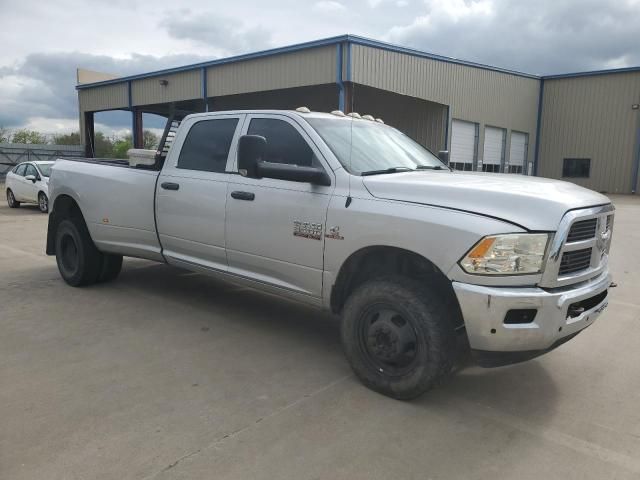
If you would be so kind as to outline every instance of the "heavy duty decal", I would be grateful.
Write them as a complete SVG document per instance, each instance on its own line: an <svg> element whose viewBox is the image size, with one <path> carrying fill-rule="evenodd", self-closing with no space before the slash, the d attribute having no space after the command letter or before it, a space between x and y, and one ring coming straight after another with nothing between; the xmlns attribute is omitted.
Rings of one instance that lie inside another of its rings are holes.
<svg viewBox="0 0 640 480"><path fill-rule="evenodd" d="M340 235L340 227L338 226L334 226L329 229L329 230L325 235L326 238L341 240L344 240L344 237Z"/></svg>
<svg viewBox="0 0 640 480"><path fill-rule="evenodd" d="M311 239L317 240L321 240L323 227L321 223L314 223L308 222L294 221L293 234L295 236Z"/></svg>

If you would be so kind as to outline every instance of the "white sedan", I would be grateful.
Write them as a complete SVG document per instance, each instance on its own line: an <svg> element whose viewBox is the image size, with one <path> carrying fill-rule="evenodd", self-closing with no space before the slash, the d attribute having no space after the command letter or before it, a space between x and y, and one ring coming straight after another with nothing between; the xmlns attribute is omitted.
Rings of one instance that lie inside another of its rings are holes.
<svg viewBox="0 0 640 480"><path fill-rule="evenodd" d="M11 170L6 176L5 183L7 202L10 208L16 208L20 206L20 203L35 203L43 213L48 213L48 187L50 172L54 161L38 161L36 162L25 162L18 165Z"/></svg>

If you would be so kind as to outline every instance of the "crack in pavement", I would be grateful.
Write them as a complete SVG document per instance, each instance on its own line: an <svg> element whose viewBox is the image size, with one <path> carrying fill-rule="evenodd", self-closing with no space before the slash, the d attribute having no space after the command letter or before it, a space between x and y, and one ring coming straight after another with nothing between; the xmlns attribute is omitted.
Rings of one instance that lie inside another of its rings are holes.
<svg viewBox="0 0 640 480"><path fill-rule="evenodd" d="M300 404L353 377L354 375L350 374L339 378L316 390L309 394L306 394L281 408L275 410L271 413L255 420L255 421L215 439L215 440L204 447L184 455L159 471L143 478L143 480L150 480L155 478L167 471L174 468L184 460L194 457L205 451L218 448L220 444L240 434L253 428L260 423L264 421L275 417Z"/></svg>

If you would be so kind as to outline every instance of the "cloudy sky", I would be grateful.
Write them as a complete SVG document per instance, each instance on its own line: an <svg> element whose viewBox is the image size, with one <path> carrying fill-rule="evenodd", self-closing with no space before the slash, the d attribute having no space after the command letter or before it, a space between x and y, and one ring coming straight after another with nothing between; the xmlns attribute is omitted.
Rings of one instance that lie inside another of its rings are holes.
<svg viewBox="0 0 640 480"><path fill-rule="evenodd" d="M356 34L453 57L539 74L556 73L640 65L640 0L541 0L520 2L503 0L322 0L315 1L285 0L188 1L91 0L0 0L2 27L0 31L0 126L12 128L27 127L50 133L77 130L76 66L123 75L149 71L347 33ZM128 115L103 115L98 118L100 128L106 131L121 131L129 126Z"/></svg>

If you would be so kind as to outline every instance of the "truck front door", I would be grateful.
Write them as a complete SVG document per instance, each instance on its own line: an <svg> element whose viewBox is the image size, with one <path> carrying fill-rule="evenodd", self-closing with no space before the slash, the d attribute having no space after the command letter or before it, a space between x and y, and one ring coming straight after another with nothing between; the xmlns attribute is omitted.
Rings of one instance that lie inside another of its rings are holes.
<svg viewBox="0 0 640 480"><path fill-rule="evenodd" d="M226 227L228 263L230 273L294 293L319 298L322 293L322 279L325 223L328 205L333 186L321 186L291 181L265 178L251 179L236 174L230 178L228 188ZM243 133L264 136L267 140L266 161L311 166L321 166L333 178L331 170L305 132L296 122L286 116L274 114L257 114L247 116Z"/></svg>
<svg viewBox="0 0 640 480"><path fill-rule="evenodd" d="M158 180L156 199L157 228L164 255L168 262L179 265L198 266L221 271L227 271L227 263L225 247L225 205L227 200L228 166L230 159L235 158L235 150L244 115L219 115L214 117L194 117L183 122Z"/></svg>

